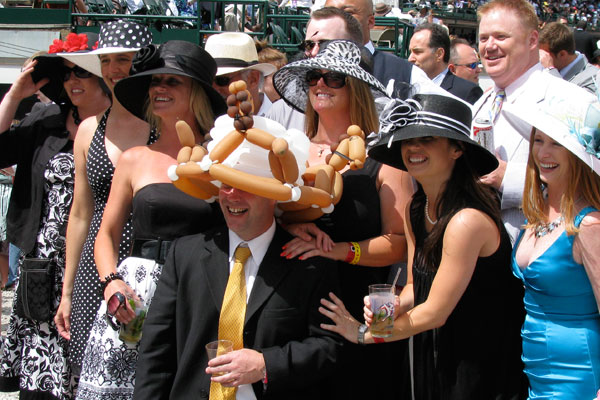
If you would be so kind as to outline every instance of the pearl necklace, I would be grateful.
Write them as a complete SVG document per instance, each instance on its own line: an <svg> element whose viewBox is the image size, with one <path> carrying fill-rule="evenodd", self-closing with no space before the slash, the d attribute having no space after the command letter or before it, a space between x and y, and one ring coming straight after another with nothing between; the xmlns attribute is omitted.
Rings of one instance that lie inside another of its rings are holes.
<svg viewBox="0 0 600 400"><path fill-rule="evenodd" d="M538 223L535 227L535 235L538 239L550 233L556 229L564 221L564 217L562 215L556 219L555 220L548 223Z"/></svg>
<svg viewBox="0 0 600 400"><path fill-rule="evenodd" d="M430 216L428 211L429 205L428 197L426 195L425 212L425 216L428 222L432 225L433 225L437 224L438 220L433 221Z"/></svg>

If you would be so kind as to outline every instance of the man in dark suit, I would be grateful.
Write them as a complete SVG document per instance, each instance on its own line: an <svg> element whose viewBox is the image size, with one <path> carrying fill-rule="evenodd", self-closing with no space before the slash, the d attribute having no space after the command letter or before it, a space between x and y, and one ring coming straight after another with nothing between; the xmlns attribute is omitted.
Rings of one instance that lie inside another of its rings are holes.
<svg viewBox="0 0 600 400"><path fill-rule="evenodd" d="M408 60L421 68L433 82L454 95L473 105L480 98L483 93L482 89L474 83L458 77L453 74L448 68L450 53L450 39L446 30L440 25L433 23L425 23L418 26L415 30L411 39L409 47L411 53Z"/></svg>
<svg viewBox="0 0 600 400"><path fill-rule="evenodd" d="M337 291L337 269L332 261L316 257L305 261L281 257L282 246L293 238L274 221L275 201L222 184L219 193L219 200L227 225L207 233L180 238L172 244L144 326L136 377L135 400L206 398L221 386L237 389L231 397L217 397L225 399L320 399L336 382L327 381L333 371L341 338L320 328L320 324L327 321L319 312L320 299L327 297L330 291ZM205 344L224 337L220 322L222 309L228 301L229 286L236 267L233 259L238 247L249 247L251 255L243 264L241 275L245 282L245 316L237 338L243 339L243 346L208 362Z"/></svg>

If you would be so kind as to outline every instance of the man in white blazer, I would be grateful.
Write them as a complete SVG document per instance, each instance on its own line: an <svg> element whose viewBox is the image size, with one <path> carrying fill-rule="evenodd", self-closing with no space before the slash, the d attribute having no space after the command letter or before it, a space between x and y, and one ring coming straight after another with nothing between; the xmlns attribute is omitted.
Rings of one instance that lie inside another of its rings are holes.
<svg viewBox="0 0 600 400"><path fill-rule="evenodd" d="M499 92L504 91L505 95L503 102L524 105L539 102L544 99L546 91L550 86L571 84L546 72L539 61L538 21L534 8L525 0L493 0L478 9L479 23L479 50L484 67L494 83L474 105L473 111L474 119L484 118L492 121L494 132L494 147L500 163L498 169L483 177L482 181L498 190L501 196L502 218L513 243L525 219L520 209L523 193L526 165L529 152L529 143L518 131L530 131L531 127L507 119L501 108L498 114L494 114L493 106ZM589 95L583 89L582 96Z"/></svg>

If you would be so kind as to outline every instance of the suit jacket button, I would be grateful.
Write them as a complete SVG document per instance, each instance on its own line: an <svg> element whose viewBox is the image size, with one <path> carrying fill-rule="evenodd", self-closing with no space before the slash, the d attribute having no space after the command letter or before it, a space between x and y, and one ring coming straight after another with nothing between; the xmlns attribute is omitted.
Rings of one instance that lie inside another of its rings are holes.
<svg viewBox="0 0 600 400"><path fill-rule="evenodd" d="M199 395L200 393L200 397L203 398L208 399L209 397L209 395L206 390L202 389L201 388Z"/></svg>

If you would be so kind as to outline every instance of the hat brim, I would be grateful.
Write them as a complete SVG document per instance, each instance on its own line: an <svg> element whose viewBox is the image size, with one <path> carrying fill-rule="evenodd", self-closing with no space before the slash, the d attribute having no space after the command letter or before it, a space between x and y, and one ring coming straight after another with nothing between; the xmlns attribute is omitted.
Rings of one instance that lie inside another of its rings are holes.
<svg viewBox="0 0 600 400"><path fill-rule="evenodd" d="M420 138L430 136L439 137L443 137L460 141L466 144L466 150L472 166L478 175L481 176L488 174L497 168L499 163L496 157L489 151L465 135L448 129L443 129L425 125L416 124L409 125L384 136L368 151L368 155L375 160L401 170L408 171L402 159L401 148L402 141L414 138Z"/></svg>
<svg viewBox="0 0 600 400"><path fill-rule="evenodd" d="M148 91L150 84L152 75L157 74L169 74L189 77L197 82L201 85L209 99L212 110L215 118L225 113L227 109L225 102L220 94L209 84L179 70L167 67L163 67L138 73L119 81L115 86L114 91L118 101L129 111L140 119L145 119L145 108L148 98Z"/></svg>
<svg viewBox="0 0 600 400"><path fill-rule="evenodd" d="M576 134L572 133L572 129L576 129L574 125L570 126L559 120L539 110L526 109L514 107L511 103L502 108L506 117L509 122L523 125L524 122L527 126L534 127L542 132L560 144L593 169L596 174L600 175L600 159L585 151L584 146L576 139ZM519 133L529 142L531 138L531 128L519 130Z"/></svg>
<svg viewBox="0 0 600 400"><path fill-rule="evenodd" d="M140 50L140 48L105 47L105 48L98 49L85 53L64 53L58 54L62 57L99 77L102 77L101 66L99 56L106 54L115 54L131 52L136 52Z"/></svg>
<svg viewBox="0 0 600 400"><path fill-rule="evenodd" d="M308 71L316 69L324 69L330 71L338 72L357 79L367 83L370 87L374 98L385 96L385 88L375 77L353 63L343 60L336 59L336 64L324 65L321 58L315 57L294 62L283 67L276 72L273 78L273 84L277 92L285 102L298 111L304 113L307 105L309 87L305 78Z"/></svg>
<svg viewBox="0 0 600 400"><path fill-rule="evenodd" d="M218 67L217 71L216 76L220 76L240 71L249 70L256 70L260 72L265 76L271 75L277 71L277 69L274 65L267 63L260 63L256 64L246 67Z"/></svg>

